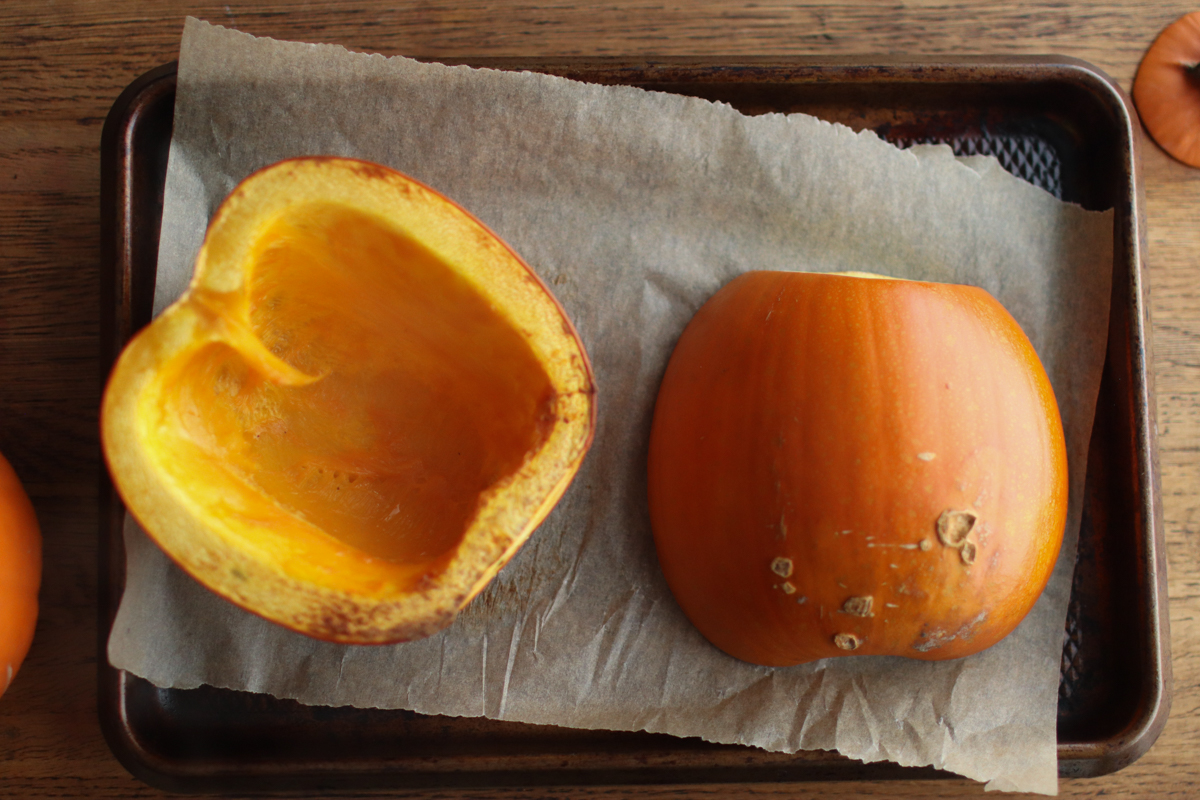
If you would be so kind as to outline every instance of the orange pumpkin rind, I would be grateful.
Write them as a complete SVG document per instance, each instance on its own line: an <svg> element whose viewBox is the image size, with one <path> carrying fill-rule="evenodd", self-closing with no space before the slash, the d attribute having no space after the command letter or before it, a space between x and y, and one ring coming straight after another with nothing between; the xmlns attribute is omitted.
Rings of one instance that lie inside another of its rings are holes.
<svg viewBox="0 0 1200 800"><path fill-rule="evenodd" d="M1011 315L985 291L972 287L840 275L752 271L729 282L696 313L674 349L656 400L648 460L650 518L663 575L685 614L714 646L743 661L782 667L836 656L893 655L925 660L957 658L984 650L1009 634L1029 612L1049 580L1061 545L1067 504L1066 449L1054 393L1036 353Z"/></svg>

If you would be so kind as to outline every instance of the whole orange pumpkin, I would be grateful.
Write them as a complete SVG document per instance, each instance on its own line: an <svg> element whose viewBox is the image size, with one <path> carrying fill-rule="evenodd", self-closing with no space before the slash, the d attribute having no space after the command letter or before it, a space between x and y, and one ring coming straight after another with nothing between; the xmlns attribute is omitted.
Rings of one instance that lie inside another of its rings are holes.
<svg viewBox="0 0 1200 800"><path fill-rule="evenodd" d="M0 454L0 696L10 686L28 651L33 638L38 612L38 594L41 576L41 536L33 507L18 477L7 460Z"/></svg>
<svg viewBox="0 0 1200 800"><path fill-rule="evenodd" d="M711 642L735 658L778 667L850 654L885 654L932 660L960 657L985 649L1011 632L1030 610L1049 579L1062 541L1067 499L1067 467L1062 427L1051 385L1033 348L1012 316L981 288L857 276L753 271L730 282L695 314L672 354L657 400L649 450L649 496L652 525L662 570L683 611Z"/></svg>

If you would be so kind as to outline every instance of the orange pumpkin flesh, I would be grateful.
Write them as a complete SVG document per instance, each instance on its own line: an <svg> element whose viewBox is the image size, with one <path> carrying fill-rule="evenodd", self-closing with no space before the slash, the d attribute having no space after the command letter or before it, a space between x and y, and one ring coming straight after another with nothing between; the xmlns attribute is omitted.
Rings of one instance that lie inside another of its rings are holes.
<svg viewBox="0 0 1200 800"><path fill-rule="evenodd" d="M850 654L888 654L929 660L959 657L983 650L1010 633L1031 608L1049 579L1061 544L1067 501L1066 449L1053 391L1035 352L1015 321L989 294L978 288L843 275L755 272L734 279L697 312L672 353L656 402L649 454L649 495L652 526L662 570L683 611L711 642L735 658L779 667Z"/></svg>
<svg viewBox="0 0 1200 800"><path fill-rule="evenodd" d="M1172 156L1189 166L1200 167L1200 12L1193 12L1180 18L1166 28L1152 44L1139 66L1133 86L1133 96L1139 115L1153 139Z"/></svg>
<svg viewBox="0 0 1200 800"><path fill-rule="evenodd" d="M114 480L132 513L170 556L207 587L263 617L315 637L358 644L405 641L438 631L492 578L555 504L583 460L594 426L594 387L586 354L563 310L524 263L483 226L446 198L394 171L352 160L313 158L282 162L250 177L235 190L212 219L190 289L130 343L110 377L102 414L104 447Z"/></svg>
<svg viewBox="0 0 1200 800"><path fill-rule="evenodd" d="M40 531L32 504L11 465L0 454L0 697L7 690L21 666L33 639L38 613L38 594L42 572Z"/></svg>

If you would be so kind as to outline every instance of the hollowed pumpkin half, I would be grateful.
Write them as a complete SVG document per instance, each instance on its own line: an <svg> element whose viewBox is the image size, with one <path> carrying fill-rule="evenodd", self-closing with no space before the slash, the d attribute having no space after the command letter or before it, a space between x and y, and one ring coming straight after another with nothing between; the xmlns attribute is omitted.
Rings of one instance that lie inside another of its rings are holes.
<svg viewBox="0 0 1200 800"><path fill-rule="evenodd" d="M1051 574L1062 540L1067 498L1066 446L1052 388L1034 349L1011 315L990 295L979 288L845 275L757 272L734 279L696 313L672 354L658 395L649 450L649 505L662 572L683 610L710 642L739 659L775 667L852 654L895 655L931 660L961 657L987 648L1011 632L1034 605Z"/></svg>
<svg viewBox="0 0 1200 800"><path fill-rule="evenodd" d="M102 439L110 471L128 508L162 549L208 589L265 618L319 639L355 643L398 643L443 629L507 562L560 498L590 446L595 418L593 377L585 350L564 311L529 267L481 223L437 192L395 171L354 159L308 158L280 162L249 177L225 200L212 219L188 290L129 343L111 374L102 408Z"/></svg>

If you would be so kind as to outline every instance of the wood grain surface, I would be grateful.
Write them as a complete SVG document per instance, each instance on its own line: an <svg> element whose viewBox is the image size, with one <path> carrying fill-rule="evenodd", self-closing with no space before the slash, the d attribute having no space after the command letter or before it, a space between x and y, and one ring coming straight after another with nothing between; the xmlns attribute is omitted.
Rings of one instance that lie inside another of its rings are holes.
<svg viewBox="0 0 1200 800"><path fill-rule="evenodd" d="M41 617L29 659L0 704L0 798L142 798L162 795L133 778L112 756L99 730L96 707L98 479L101 462L96 423L101 383L99 349L99 141L104 117L121 90L139 74L174 58L186 14L260 35L342 44L357 50L418 56L676 55L1063 54L1091 61L1128 91L1142 53L1161 28L1193 7L1152 0L1117 2L846 2L583 0L570 3L404 0L356 0L205 3L120 0L5 0L0 5L0 446L29 488L45 532L45 566ZM1064 797L1200 797L1200 346L1200 170L1185 168L1147 141L1143 148L1163 504L1168 548L1174 695L1171 717L1156 745L1135 764L1109 776L1061 782ZM793 797L981 797L982 786L963 780L737 786L507 790L502 796ZM435 797L479 796L477 792L433 791Z"/></svg>

